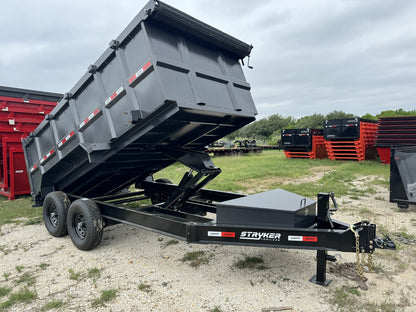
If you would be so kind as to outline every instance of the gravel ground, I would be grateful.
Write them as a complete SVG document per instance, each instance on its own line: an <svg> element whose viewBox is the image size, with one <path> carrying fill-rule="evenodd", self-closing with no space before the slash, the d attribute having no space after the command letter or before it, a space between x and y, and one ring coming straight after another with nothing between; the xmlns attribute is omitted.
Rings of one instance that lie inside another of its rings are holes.
<svg viewBox="0 0 416 312"><path fill-rule="evenodd" d="M26 289L36 294L36 299L26 303L17 303L4 310L11 311L44 311L53 307L55 311L212 311L220 312L237 311L357 311L356 306L367 306L366 311L403 311L408 312L416 310L416 268L415 259L416 211L415 207L402 211L388 201L388 189L379 186L377 194L360 199L338 198L340 209L334 218L345 222L354 223L364 218L369 219L392 235L400 247L397 251L377 250L374 256L375 272L366 273L367 282L359 282L355 273L355 253L335 253L338 259L336 265L329 265L328 276L333 281L327 288L310 283L309 279L316 271L315 251L265 248L189 244L149 231L126 225L117 225L105 228L102 242L96 249L86 252L75 249L69 237L57 238L50 236L42 224L25 226L13 224L3 225L0 230L0 252L1 258L0 275L1 287L11 289L10 293L0 298L0 303L10 299L11 294ZM237 268L235 262L247 257L256 257L265 260L257 269ZM195 263L181 260L192 252L200 252L202 259ZM335 296L342 291L347 292L351 301L344 302Z"/></svg>

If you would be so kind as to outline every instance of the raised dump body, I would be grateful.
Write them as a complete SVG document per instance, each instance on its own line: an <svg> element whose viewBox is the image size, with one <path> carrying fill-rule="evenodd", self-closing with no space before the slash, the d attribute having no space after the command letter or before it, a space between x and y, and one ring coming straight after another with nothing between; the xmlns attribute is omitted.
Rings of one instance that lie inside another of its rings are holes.
<svg viewBox="0 0 416 312"><path fill-rule="evenodd" d="M250 54L251 46L159 1L150 1L116 39L111 41L109 47L93 65L89 66L88 71L32 134L23 141L33 198L40 205L47 193L58 190L86 197L113 194L134 183L140 181L171 164L188 150L202 151L206 145L242 127L255 119L256 111L250 92L250 86L246 81L239 61Z"/></svg>

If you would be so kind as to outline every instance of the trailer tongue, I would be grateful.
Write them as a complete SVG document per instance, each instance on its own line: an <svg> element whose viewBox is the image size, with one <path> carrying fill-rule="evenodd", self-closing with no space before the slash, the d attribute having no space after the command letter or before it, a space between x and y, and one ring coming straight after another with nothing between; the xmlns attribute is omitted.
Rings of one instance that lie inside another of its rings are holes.
<svg viewBox="0 0 416 312"><path fill-rule="evenodd" d="M325 267L328 260L334 260L326 252L333 250L372 254L375 247L394 248L389 240L376 239L376 225L365 223L350 225L331 219L330 199L335 203L332 194L318 194L317 202L279 189L251 196L205 189L206 184L222 172L203 151L206 145L215 141L253 121L257 113L239 61L249 56L252 47L159 1L150 1L96 62L89 67L88 71L30 136L23 141L24 150L33 199L36 205L43 205L44 224L53 236L69 235L74 244L81 250L93 249L100 243L104 226L117 222L135 225L193 243L206 243L313 249L318 251L317 276L312 280L319 284L327 284ZM177 186L166 180L153 181L152 175L177 161L190 168ZM139 202L150 198L153 204L135 209L123 205L130 202ZM126 194L120 191L133 184L140 190Z"/></svg>

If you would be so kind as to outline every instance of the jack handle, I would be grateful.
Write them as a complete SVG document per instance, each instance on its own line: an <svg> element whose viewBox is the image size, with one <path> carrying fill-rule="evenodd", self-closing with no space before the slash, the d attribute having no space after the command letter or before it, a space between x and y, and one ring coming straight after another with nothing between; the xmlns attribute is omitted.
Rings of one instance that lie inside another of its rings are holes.
<svg viewBox="0 0 416 312"><path fill-rule="evenodd" d="M335 195L332 191L330 194L329 192L329 197L331 198L334 208L329 209L328 213L331 214L332 214L338 210L338 206L336 201L335 199Z"/></svg>

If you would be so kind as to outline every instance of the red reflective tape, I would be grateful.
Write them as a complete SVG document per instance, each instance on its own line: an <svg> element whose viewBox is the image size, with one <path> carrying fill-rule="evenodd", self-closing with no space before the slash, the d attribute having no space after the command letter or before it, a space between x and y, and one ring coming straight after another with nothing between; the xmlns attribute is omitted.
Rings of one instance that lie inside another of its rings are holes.
<svg viewBox="0 0 416 312"><path fill-rule="evenodd" d="M221 232L221 237L235 237L235 232Z"/></svg>
<svg viewBox="0 0 416 312"><path fill-rule="evenodd" d="M151 65L151 63L149 60L142 68L143 71L147 70Z"/></svg>
<svg viewBox="0 0 416 312"><path fill-rule="evenodd" d="M318 237L314 236L303 236L303 241L308 242L316 242L318 241Z"/></svg>
<svg viewBox="0 0 416 312"><path fill-rule="evenodd" d="M116 92L114 93L110 96L110 99L112 100L117 96L117 92Z"/></svg>
<svg viewBox="0 0 416 312"><path fill-rule="evenodd" d="M129 80L129 84L130 84L137 78L136 74L134 74Z"/></svg>

